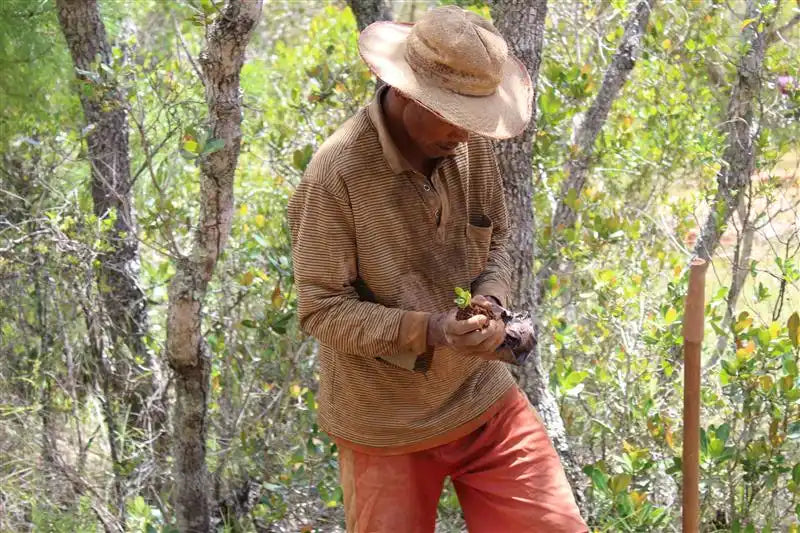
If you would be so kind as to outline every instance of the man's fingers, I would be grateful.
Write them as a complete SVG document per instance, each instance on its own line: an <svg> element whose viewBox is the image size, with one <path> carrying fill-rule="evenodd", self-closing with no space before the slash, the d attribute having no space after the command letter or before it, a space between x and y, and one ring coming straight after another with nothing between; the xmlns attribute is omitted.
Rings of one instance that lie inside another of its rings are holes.
<svg viewBox="0 0 800 533"><path fill-rule="evenodd" d="M483 351L493 351L502 341L502 337L500 337L500 327L504 332L504 327L500 321L491 321L488 327L480 329L460 335L452 336L452 344L457 347L466 347Z"/></svg>
<svg viewBox="0 0 800 533"><path fill-rule="evenodd" d="M454 319L448 328L448 334L456 336L461 336L480 329L485 325L487 318L485 315L475 315L466 320L456 320Z"/></svg>
<svg viewBox="0 0 800 533"><path fill-rule="evenodd" d="M477 350L491 352L495 351L502 343L505 338L505 326L502 321L497 320L493 320L488 328L486 328L487 338L477 346Z"/></svg>

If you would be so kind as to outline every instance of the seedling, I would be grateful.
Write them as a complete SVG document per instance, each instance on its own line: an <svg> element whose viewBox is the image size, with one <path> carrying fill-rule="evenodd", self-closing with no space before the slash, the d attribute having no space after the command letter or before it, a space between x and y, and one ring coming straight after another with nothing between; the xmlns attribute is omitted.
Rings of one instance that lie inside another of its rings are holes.
<svg viewBox="0 0 800 533"><path fill-rule="evenodd" d="M491 319L497 318L491 308L478 305L473 302L470 291L456 286L455 291L456 297L454 301L457 305L459 309L456 315L457 320L465 320L476 315L484 315Z"/></svg>
<svg viewBox="0 0 800 533"><path fill-rule="evenodd" d="M471 304L471 294L469 290L466 290L456 286L455 290L456 298L454 301L460 309L464 309L468 308Z"/></svg>

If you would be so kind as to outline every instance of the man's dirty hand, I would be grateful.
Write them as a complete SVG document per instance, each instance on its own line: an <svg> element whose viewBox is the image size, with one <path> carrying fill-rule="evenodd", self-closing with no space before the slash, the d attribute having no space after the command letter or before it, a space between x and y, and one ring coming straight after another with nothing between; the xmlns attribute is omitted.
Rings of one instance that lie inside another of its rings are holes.
<svg viewBox="0 0 800 533"><path fill-rule="evenodd" d="M480 307L491 310L495 318L500 319L503 315L505 309L500 305L498 300L492 296L479 295L472 296L472 303Z"/></svg>
<svg viewBox="0 0 800 533"><path fill-rule="evenodd" d="M464 336L471 333L482 329L488 319L483 315L476 315L466 320L457 320L456 315L458 310L455 308L445 312L435 313L431 315L428 322L427 339L427 344L431 346L456 346L456 343L464 342Z"/></svg>
<svg viewBox="0 0 800 533"><path fill-rule="evenodd" d="M452 309L446 312L433 314L429 319L428 326L428 345L435 346L449 346L460 350L467 351L474 355L493 352L498 348L505 338L505 327L502 320L491 320L486 316L481 314L473 316L465 320L456 320L457 309Z"/></svg>

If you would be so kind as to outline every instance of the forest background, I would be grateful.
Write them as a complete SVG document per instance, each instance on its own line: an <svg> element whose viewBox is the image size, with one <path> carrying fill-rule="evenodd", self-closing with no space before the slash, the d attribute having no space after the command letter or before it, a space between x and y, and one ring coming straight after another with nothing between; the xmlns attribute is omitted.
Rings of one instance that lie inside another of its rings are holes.
<svg viewBox="0 0 800 533"><path fill-rule="evenodd" d="M343 520L334 444L316 427L316 345L298 330L285 205L317 146L374 94L375 83L356 52L358 29L377 19L415 20L436 1L148 0L3 0L0 11L0 531L341 531ZM516 375L545 420L593 531L676 531L680 524L682 355L681 324L690 258L709 258L702 383L701 500L703 531L800 531L800 194L800 2L785 0L562 0L456 1L494 21L537 85L535 118L522 136L496 145L514 229L511 250L516 272L515 309L531 311L540 329L536 357ZM461 531L464 527L452 486L440 498L438 532Z"/></svg>

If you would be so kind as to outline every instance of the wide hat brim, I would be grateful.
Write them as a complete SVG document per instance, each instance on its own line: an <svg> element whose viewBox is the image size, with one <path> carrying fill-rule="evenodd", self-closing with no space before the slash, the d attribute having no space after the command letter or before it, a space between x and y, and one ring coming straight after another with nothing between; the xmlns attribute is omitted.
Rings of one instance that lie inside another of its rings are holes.
<svg viewBox="0 0 800 533"><path fill-rule="evenodd" d="M466 130L484 136L497 139L514 137L523 131L531 117L533 93L530 77L525 67L517 58L510 54L503 69L502 81L493 94L486 96L467 96L437 86L416 73L405 60L406 42L413 25L386 21L381 21L372 24L362 31L359 38L359 51L362 58L374 74L386 83L440 116L445 120Z"/></svg>

